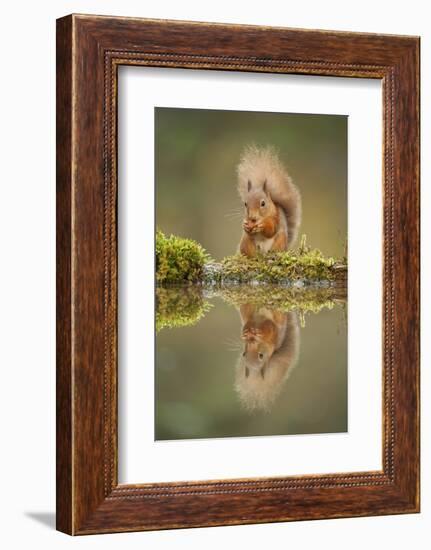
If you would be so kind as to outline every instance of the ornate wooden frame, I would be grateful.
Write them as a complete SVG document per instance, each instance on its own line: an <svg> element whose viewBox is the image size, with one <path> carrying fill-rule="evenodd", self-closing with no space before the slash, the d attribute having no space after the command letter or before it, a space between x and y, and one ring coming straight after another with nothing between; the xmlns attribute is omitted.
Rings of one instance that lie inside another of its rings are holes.
<svg viewBox="0 0 431 550"><path fill-rule="evenodd" d="M419 38L413 37L107 17L72 15L57 20L57 529L70 534L79 534L280 521L419 512ZM321 475L135 485L117 484L117 343L116 160L116 112L117 67L125 64L272 73L286 73L375 78L383 80L384 158L383 375L383 471Z"/></svg>

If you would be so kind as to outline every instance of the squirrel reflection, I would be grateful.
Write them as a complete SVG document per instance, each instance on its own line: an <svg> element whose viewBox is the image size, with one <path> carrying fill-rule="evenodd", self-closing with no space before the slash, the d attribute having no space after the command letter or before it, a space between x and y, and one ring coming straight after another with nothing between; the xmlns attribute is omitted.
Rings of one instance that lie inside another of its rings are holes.
<svg viewBox="0 0 431 550"><path fill-rule="evenodd" d="M242 339L244 343L244 347L237 364L235 387L242 403L248 410L268 410L279 394L284 383L297 362L299 351L299 327L296 312L283 312L249 304L240 306L239 311L242 323Z"/></svg>

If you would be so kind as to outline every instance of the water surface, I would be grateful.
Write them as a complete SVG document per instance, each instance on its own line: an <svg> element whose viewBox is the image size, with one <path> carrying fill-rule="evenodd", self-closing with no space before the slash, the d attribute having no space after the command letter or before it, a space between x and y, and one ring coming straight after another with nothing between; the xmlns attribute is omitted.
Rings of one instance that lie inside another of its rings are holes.
<svg viewBox="0 0 431 550"><path fill-rule="evenodd" d="M269 299L256 304L254 300L248 301L241 289L236 289L237 300L227 300L215 294L203 297L201 291L196 293L186 289L163 289L163 294L158 300L158 330L156 340L156 382L155 439L160 440L347 432L347 336L345 300L329 301L329 306L316 307L316 314Z"/></svg>

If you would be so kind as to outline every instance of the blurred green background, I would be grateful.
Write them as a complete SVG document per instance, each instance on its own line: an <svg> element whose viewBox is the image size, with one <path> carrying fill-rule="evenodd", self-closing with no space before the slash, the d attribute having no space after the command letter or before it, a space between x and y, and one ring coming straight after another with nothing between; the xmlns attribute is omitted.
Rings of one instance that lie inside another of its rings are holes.
<svg viewBox="0 0 431 550"><path fill-rule="evenodd" d="M320 249L325 255L344 256L347 233L347 116L334 115L293 114L169 108L155 108L156 213L156 225L167 234L171 233L198 240L216 260L236 252L241 234L242 204L236 191L236 166L245 145L253 143L259 146L272 145L279 150L280 157L302 194L303 218L300 234L305 233L309 245ZM238 210L241 214L235 215L234 210Z"/></svg>
<svg viewBox="0 0 431 550"><path fill-rule="evenodd" d="M307 234L307 244L320 249L325 255L344 256L347 233L347 120L345 116L155 108L156 189L156 224L164 232L195 239L217 260L236 252L241 234L243 207L237 193L236 167L244 147L249 144L274 146L302 195L303 220L300 232ZM236 308L214 298L214 307L195 326L161 330L156 337L156 412L155 439L164 439L343 432L347 430L347 339L344 312L337 308L306 316L306 327L300 330L300 349L298 363L280 389L280 394L269 411L250 411L243 407L235 389L235 370L241 346L241 322Z"/></svg>

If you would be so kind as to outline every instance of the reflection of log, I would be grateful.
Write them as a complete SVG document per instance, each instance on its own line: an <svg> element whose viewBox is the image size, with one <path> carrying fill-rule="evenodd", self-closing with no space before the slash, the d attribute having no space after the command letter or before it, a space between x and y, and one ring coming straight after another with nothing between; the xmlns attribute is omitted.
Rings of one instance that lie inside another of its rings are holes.
<svg viewBox="0 0 431 550"><path fill-rule="evenodd" d="M346 286L334 286L327 288L308 287L296 288L265 284L258 286L248 285L238 285L205 287L201 285L156 288L156 327L158 331L164 328L169 328L194 325L202 318L212 306L211 300L217 297L238 308L245 303L258 307L265 307L283 312L296 311L302 315L309 312L317 313L325 308L331 309L337 305L345 309L347 299Z"/></svg>
<svg viewBox="0 0 431 550"><path fill-rule="evenodd" d="M347 291L346 287L340 287L318 288L314 287L292 288L283 287L278 285L262 285L257 287L252 285L238 285L236 286L222 287L204 291L204 295L208 298L215 296L220 297L226 302L238 307L244 304L251 304L260 307L266 307L286 312L291 311L299 311L304 313L311 312L316 313L325 308L331 309L337 304L344 306L347 301Z"/></svg>

